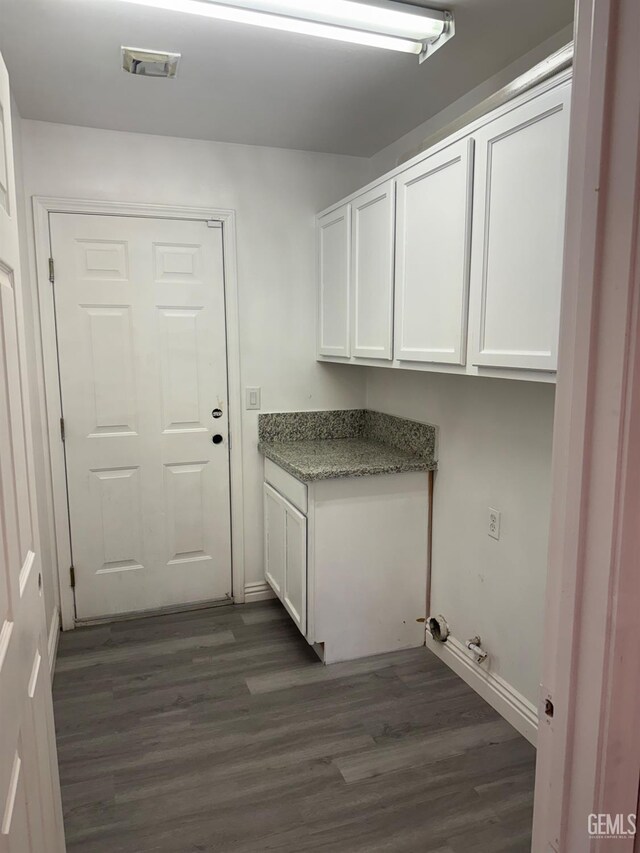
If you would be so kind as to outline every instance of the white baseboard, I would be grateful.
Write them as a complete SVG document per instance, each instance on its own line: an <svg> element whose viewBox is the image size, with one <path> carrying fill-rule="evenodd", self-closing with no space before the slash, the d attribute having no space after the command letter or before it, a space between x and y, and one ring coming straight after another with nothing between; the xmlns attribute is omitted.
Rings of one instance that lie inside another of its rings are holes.
<svg viewBox="0 0 640 853"><path fill-rule="evenodd" d="M245 584L245 603L248 603L276 598L274 592L266 581L258 581Z"/></svg>
<svg viewBox="0 0 640 853"><path fill-rule="evenodd" d="M460 641L450 636L445 643L436 642L427 632L426 645L430 649L526 738L535 746L537 740L538 716L536 707L512 686L498 675L486 669L486 664L481 665L476 663L474 657Z"/></svg>
<svg viewBox="0 0 640 853"><path fill-rule="evenodd" d="M58 606L56 606L53 612L48 634L48 651L50 672L51 678L53 678L60 634L60 610Z"/></svg>

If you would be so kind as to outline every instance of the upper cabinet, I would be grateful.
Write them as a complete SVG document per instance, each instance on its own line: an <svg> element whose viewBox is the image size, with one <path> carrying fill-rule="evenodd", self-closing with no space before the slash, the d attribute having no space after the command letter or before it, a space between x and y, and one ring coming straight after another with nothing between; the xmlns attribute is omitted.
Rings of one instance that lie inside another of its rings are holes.
<svg viewBox="0 0 640 853"><path fill-rule="evenodd" d="M350 250L351 228L351 206L347 204L318 219L319 282L318 327L318 351L319 355L347 357L350 355L350 291L349 284L351 255Z"/></svg>
<svg viewBox="0 0 640 853"><path fill-rule="evenodd" d="M355 199L352 204L352 232L351 271L353 302L352 338L353 344L352 353L354 357L385 359L392 359L393 294L394 276L393 264L394 250L394 181L387 181Z"/></svg>
<svg viewBox="0 0 640 853"><path fill-rule="evenodd" d="M471 271L470 360L474 365L556 371L563 255L570 96L568 87L552 91L506 114L475 133L476 155L472 261Z"/></svg>
<svg viewBox="0 0 640 853"><path fill-rule="evenodd" d="M557 366L569 128L570 72L565 72L478 120L397 169L381 181L318 218L321 263L318 358L354 363L456 373L553 381Z"/></svg>
<svg viewBox="0 0 640 853"><path fill-rule="evenodd" d="M473 140L464 139L407 170L398 177L395 280L395 358L401 360L464 365L467 327L467 305L471 227Z"/></svg>

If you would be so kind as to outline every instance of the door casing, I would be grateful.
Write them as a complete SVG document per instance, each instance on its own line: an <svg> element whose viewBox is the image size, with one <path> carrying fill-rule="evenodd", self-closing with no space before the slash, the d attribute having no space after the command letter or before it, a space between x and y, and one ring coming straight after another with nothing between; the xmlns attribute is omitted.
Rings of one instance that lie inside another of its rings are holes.
<svg viewBox="0 0 640 853"><path fill-rule="evenodd" d="M71 547L64 453L60 432L61 403L58 371L55 315L49 271L50 246L49 213L67 213L213 221L220 222L222 227L225 298L225 315L227 331L227 375L229 399L229 429L230 449L232 595L236 604L244 602L244 530L242 460L242 395L241 391L235 211L229 209L174 206L34 196L33 202L35 255L44 384L42 403L45 409L46 440L51 469L51 494L55 533L55 546L63 631L76 628L74 593L70 583Z"/></svg>

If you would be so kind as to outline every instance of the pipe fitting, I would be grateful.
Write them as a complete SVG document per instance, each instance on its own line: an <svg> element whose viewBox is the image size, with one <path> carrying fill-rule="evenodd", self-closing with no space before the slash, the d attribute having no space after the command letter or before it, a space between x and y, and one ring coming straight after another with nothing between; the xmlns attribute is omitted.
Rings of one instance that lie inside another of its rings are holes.
<svg viewBox="0 0 640 853"><path fill-rule="evenodd" d="M481 639L479 636L475 636L466 642L466 646L475 656L476 663L481 664L488 658L488 654L485 650L481 648Z"/></svg>
<svg viewBox="0 0 640 853"><path fill-rule="evenodd" d="M435 616L430 616L427 620L427 628L432 638L438 642L442 643L446 642L450 632L448 623L442 614Z"/></svg>

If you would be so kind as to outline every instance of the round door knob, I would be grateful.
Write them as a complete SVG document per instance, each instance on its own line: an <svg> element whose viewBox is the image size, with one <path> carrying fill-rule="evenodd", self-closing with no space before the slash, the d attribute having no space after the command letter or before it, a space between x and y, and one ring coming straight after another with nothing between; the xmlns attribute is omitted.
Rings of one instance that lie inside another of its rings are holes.
<svg viewBox="0 0 640 853"><path fill-rule="evenodd" d="M212 438L212 442L217 445L223 442L223 436L220 434L214 434Z"/></svg>
<svg viewBox="0 0 640 853"><path fill-rule="evenodd" d="M220 408L216 408L212 410L212 417L215 419L222 417L223 413L221 409Z"/></svg>

